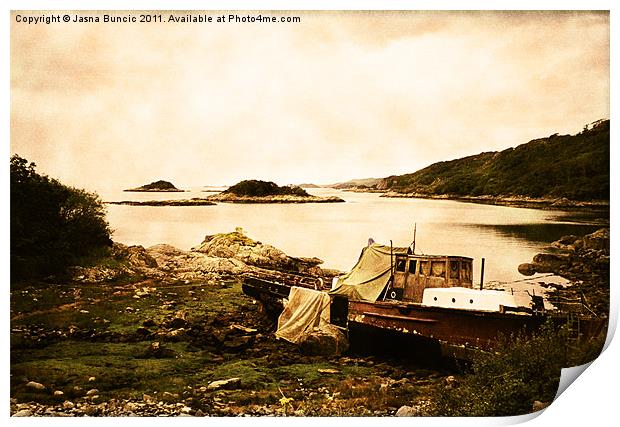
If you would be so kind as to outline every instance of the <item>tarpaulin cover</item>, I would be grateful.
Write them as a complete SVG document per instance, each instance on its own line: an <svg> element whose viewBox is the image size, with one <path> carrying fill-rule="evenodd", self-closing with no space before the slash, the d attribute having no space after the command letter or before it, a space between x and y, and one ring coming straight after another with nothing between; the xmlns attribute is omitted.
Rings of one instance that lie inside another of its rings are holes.
<svg viewBox="0 0 620 427"><path fill-rule="evenodd" d="M375 302L390 279L391 259L391 254L389 246L373 243L363 249L358 261L349 273L339 277L335 287L329 294L345 295L352 299L358 299ZM407 248L396 247L391 249L393 255L407 253Z"/></svg>
<svg viewBox="0 0 620 427"><path fill-rule="evenodd" d="M330 316L330 298L328 294L324 292L298 287L291 287L289 295L288 302L285 307L278 320L278 328L275 336L296 344L300 342L304 336L310 333L316 328L320 328L325 325L329 324Z"/></svg>

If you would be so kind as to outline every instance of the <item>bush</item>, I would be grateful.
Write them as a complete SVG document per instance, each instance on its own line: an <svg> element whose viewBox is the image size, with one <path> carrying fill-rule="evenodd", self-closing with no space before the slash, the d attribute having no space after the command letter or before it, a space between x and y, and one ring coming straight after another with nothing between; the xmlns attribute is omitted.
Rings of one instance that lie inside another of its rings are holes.
<svg viewBox="0 0 620 427"><path fill-rule="evenodd" d="M548 322L537 335L531 337L521 334L515 337L503 337L493 353L478 353L472 362L471 368L472 372L462 376L457 387L438 389L432 399L433 405L430 415L441 416L506 416L519 415L531 412L534 400L551 403L557 392L562 367L579 365L593 360L600 352L605 339L604 333L595 340L569 346L566 339L568 332L564 327L558 331Z"/></svg>
<svg viewBox="0 0 620 427"><path fill-rule="evenodd" d="M10 162L10 193L11 203L10 210L11 232L11 280L16 280L40 278L53 274L62 273L70 265L95 250L111 244L109 226L105 218L105 208L97 195L78 189L66 186L54 179L38 174L35 170L36 165L17 155L13 155Z"/></svg>

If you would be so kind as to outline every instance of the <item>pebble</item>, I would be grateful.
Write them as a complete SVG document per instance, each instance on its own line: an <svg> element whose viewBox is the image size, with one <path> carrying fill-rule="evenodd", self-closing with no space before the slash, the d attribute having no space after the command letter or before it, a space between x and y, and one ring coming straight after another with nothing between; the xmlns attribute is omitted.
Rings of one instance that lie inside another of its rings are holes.
<svg viewBox="0 0 620 427"><path fill-rule="evenodd" d="M45 390L46 388L43 384L33 381L31 381L26 384L26 387L31 388L37 390Z"/></svg>

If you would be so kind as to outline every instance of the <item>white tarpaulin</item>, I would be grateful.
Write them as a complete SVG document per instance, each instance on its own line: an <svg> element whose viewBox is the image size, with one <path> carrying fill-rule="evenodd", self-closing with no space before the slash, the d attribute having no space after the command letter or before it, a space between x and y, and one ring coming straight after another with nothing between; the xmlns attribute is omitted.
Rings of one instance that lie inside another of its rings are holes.
<svg viewBox="0 0 620 427"><path fill-rule="evenodd" d="M310 289L297 287L291 287L289 295L288 302L285 307L278 320L278 328L276 332L276 337L281 338L293 343L298 344L304 336L310 333L316 328L320 329L324 326L329 324L330 318L330 298L327 293Z"/></svg>

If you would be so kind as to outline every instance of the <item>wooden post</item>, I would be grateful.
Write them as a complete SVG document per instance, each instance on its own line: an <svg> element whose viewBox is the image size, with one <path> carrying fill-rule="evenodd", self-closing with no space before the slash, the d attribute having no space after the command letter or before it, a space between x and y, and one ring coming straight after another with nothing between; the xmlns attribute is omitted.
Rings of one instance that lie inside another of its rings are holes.
<svg viewBox="0 0 620 427"><path fill-rule="evenodd" d="M483 288L484 274L485 262L485 258L482 258L481 263L481 273L480 286L480 290L484 289Z"/></svg>

